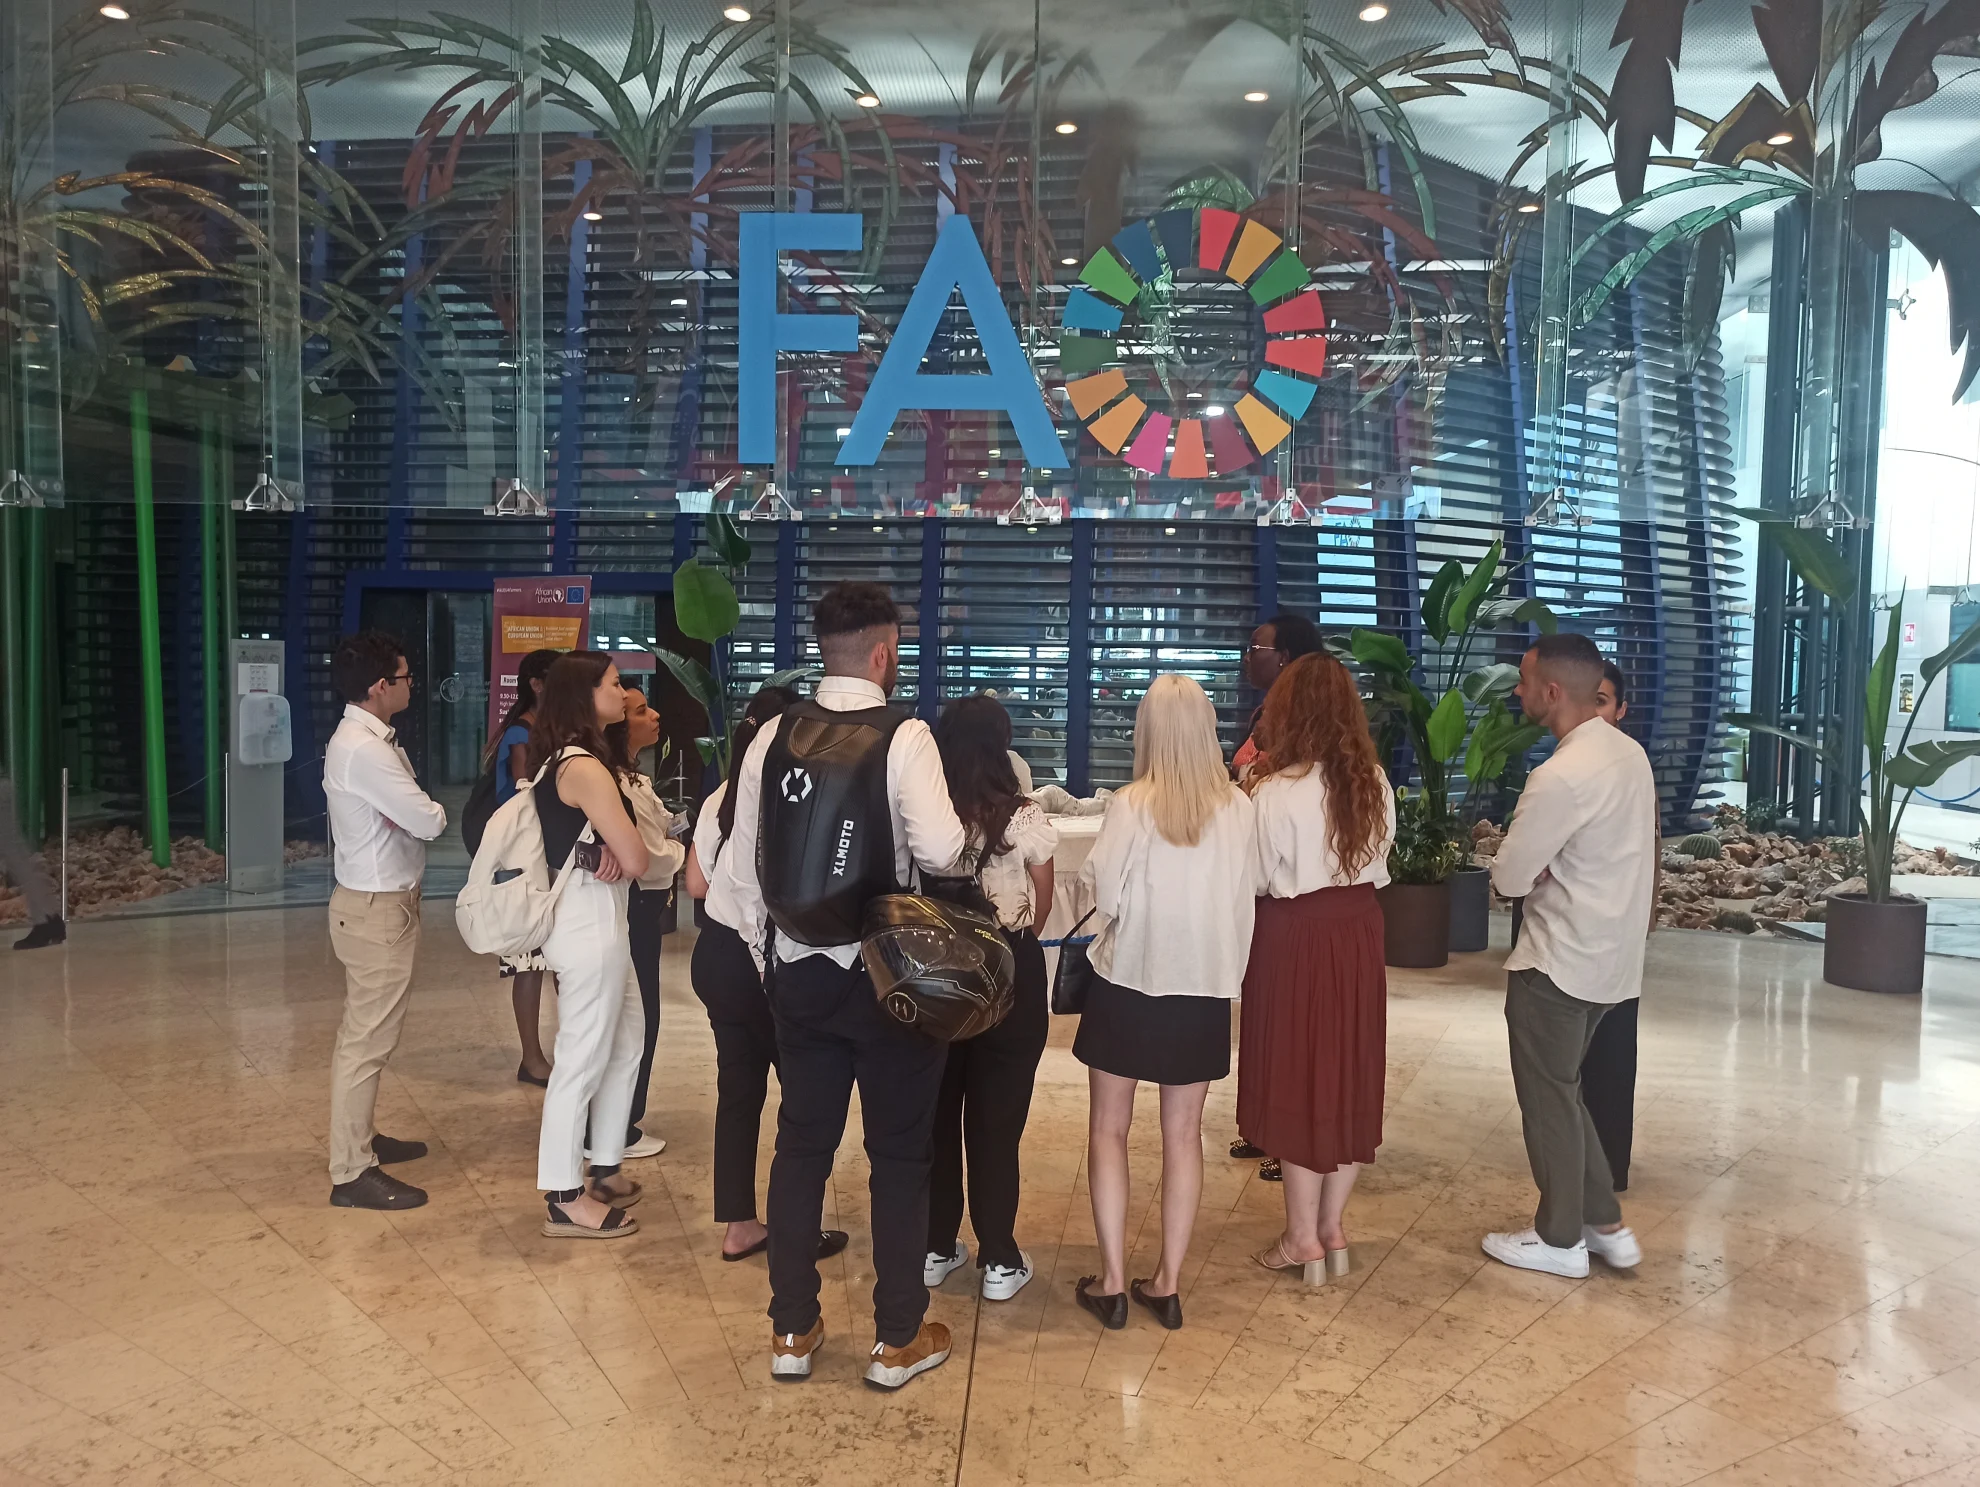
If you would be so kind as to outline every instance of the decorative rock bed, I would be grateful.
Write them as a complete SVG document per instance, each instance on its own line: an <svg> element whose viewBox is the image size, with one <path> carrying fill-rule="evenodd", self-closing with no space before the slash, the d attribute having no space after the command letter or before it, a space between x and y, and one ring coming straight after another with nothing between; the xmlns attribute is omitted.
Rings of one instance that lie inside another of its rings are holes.
<svg viewBox="0 0 1980 1487"><path fill-rule="evenodd" d="M1656 920L1660 926L1751 933L1770 923L1823 922L1830 894L1864 891L1858 838L1832 838L1804 841L1789 834L1751 831L1738 807L1720 806L1710 832L1664 843ZM1935 876L1972 876L1977 868L1942 849L1920 850L1900 841L1894 856L1893 873ZM1486 821L1473 828L1473 858L1489 865L1504 832ZM1716 842L1715 855L1700 837Z"/></svg>
<svg viewBox="0 0 1980 1487"><path fill-rule="evenodd" d="M225 875L225 856L209 849L199 837L174 837L170 867L157 867L138 832L127 825L80 832L71 839L69 849L69 910L71 918L86 918L105 910L146 900L183 889L219 882ZM0 926L27 922L25 899L15 884L0 884ZM292 841L287 844L286 859L292 863L324 855L326 848L321 842ZM58 851L52 849L37 855L51 883L59 883L60 865Z"/></svg>

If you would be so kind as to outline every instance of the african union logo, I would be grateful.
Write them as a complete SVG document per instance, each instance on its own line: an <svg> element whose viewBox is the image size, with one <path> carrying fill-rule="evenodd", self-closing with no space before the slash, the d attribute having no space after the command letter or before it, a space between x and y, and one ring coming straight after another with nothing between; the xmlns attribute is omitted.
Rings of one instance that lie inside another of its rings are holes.
<svg viewBox="0 0 1980 1487"><path fill-rule="evenodd" d="M1228 476L1280 445L1311 405L1326 359L1325 312L1305 266L1271 229L1225 209L1173 209L1125 228L1089 258L1067 300L1061 327L1061 369L1073 408L1094 440L1133 467L1182 480ZM1153 409L1131 387L1116 344L1127 310L1154 297L1143 293L1187 268L1201 269L1243 288L1262 313L1266 338L1263 359L1202 415Z"/></svg>

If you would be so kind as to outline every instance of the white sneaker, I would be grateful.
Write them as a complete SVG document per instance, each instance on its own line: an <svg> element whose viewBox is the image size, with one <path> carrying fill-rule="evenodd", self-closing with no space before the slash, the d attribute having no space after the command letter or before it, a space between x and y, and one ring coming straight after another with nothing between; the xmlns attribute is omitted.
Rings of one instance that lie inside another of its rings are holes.
<svg viewBox="0 0 1980 1487"><path fill-rule="evenodd" d="M1020 1251L1021 1258L1019 1266L990 1265L985 1269L981 1290L982 1298L992 1301L1006 1301L1018 1294L1034 1275L1028 1254Z"/></svg>
<svg viewBox="0 0 1980 1487"><path fill-rule="evenodd" d="M644 1131L639 1141L627 1147L623 1154L623 1160L634 1160L650 1158L658 1155L666 1149L667 1143L665 1139Z"/></svg>
<svg viewBox="0 0 1980 1487"><path fill-rule="evenodd" d="M1592 1226L1583 1226L1583 1241L1588 1251L1612 1268L1630 1269L1640 1265L1643 1256L1640 1244L1632 1230L1627 1226L1606 1233Z"/></svg>
<svg viewBox="0 0 1980 1487"><path fill-rule="evenodd" d="M1577 1242L1573 1247L1554 1247L1542 1241L1535 1230L1529 1229L1515 1233L1503 1232L1490 1233L1482 1240L1482 1248L1489 1256L1510 1266L1577 1279L1584 1278L1589 1274L1589 1248L1585 1242Z"/></svg>
<svg viewBox="0 0 1980 1487"><path fill-rule="evenodd" d="M949 1275L969 1262L969 1252L967 1246L958 1241L952 1254L946 1256L931 1251L925 1256L923 1276L925 1286L932 1289L941 1286Z"/></svg>

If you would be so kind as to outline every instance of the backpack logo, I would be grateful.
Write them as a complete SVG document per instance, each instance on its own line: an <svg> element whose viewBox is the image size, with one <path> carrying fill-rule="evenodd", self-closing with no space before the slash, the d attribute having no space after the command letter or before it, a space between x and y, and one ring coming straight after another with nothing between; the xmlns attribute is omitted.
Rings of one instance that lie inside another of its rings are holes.
<svg viewBox="0 0 1980 1487"><path fill-rule="evenodd" d="M783 799L791 804L800 803L810 796L813 786L812 778L806 769L795 766L787 770L781 781L780 788Z"/></svg>

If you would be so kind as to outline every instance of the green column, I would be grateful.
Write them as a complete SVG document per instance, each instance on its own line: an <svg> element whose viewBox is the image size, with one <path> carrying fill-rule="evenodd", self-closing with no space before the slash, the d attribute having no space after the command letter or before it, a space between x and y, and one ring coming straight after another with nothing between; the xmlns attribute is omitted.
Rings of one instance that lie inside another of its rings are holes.
<svg viewBox="0 0 1980 1487"><path fill-rule="evenodd" d="M0 667L4 667L4 728L7 771L15 786L15 804L18 815L21 771L26 754L25 735L25 665L23 638L21 581L22 565L22 525L20 508L0 508Z"/></svg>
<svg viewBox="0 0 1980 1487"><path fill-rule="evenodd" d="M131 392L131 421L144 735L144 790L148 839L154 863L163 867L172 862L167 793L161 647L148 395L141 386Z"/></svg>
<svg viewBox="0 0 1980 1487"><path fill-rule="evenodd" d="M28 508L21 513L25 530L25 580L23 585L24 691L24 749L16 786L22 828L29 842L38 845L48 834L46 745L48 737L47 680L47 512L42 508Z"/></svg>
<svg viewBox="0 0 1980 1487"><path fill-rule="evenodd" d="M205 751L204 825L206 844L215 851L224 851L224 760L226 748L227 709L224 687L227 667L221 639L223 578L219 570L221 488L217 431L211 413L202 416L200 446L202 643ZM224 582L231 587L231 573Z"/></svg>
<svg viewBox="0 0 1980 1487"><path fill-rule="evenodd" d="M221 606L221 653L223 672L231 655L232 641L241 638L238 611L236 528L233 500L236 489L231 424L223 410L219 427L219 487Z"/></svg>

